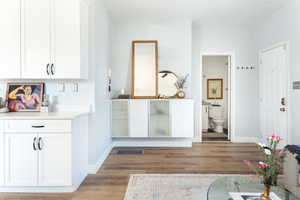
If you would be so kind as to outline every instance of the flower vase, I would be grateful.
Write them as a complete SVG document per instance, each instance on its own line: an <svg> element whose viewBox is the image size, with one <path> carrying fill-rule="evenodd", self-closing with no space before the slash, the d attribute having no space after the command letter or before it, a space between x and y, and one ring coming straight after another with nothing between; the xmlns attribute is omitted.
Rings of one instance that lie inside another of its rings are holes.
<svg viewBox="0 0 300 200"><path fill-rule="evenodd" d="M264 193L262 195L261 200L270 200L270 185L266 185L265 183L264 188Z"/></svg>

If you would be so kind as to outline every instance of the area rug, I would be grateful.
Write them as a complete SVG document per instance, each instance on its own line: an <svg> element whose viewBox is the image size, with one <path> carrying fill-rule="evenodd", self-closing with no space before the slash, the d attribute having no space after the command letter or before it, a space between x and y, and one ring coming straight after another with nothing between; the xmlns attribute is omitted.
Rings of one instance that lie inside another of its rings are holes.
<svg viewBox="0 0 300 200"><path fill-rule="evenodd" d="M207 200L207 192L210 185L213 182L218 178L229 175L216 175L194 174L170 174L172 175L164 174L138 174L134 175L131 175L128 185L126 194L124 200Z"/></svg>

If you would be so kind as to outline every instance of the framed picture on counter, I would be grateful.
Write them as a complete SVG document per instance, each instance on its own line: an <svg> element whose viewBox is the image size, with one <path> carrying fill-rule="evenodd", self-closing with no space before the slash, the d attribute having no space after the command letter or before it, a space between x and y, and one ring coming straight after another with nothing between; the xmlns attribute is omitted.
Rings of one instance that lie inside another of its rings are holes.
<svg viewBox="0 0 300 200"><path fill-rule="evenodd" d="M43 101L44 89L44 83L7 83L7 93L6 95L7 105L10 112L39 112L41 107L42 99Z"/></svg>

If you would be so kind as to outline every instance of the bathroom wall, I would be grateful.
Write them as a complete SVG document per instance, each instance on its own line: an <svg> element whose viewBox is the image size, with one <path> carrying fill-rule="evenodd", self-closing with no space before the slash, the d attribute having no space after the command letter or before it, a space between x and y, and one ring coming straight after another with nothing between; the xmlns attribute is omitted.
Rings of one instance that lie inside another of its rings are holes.
<svg viewBox="0 0 300 200"><path fill-rule="evenodd" d="M299 54L300 50L300 8L300 0L291 0L286 2L286 6L280 9L272 15L259 22L256 28L259 46L257 51L263 49L267 48L275 44L288 41L289 43L289 74L290 78L289 91L290 98L288 102L289 107L290 131L290 138L288 139L288 143L295 144L300 144L300 127L299 123L300 115L300 90L292 90L292 81L300 81L300 58Z"/></svg>
<svg viewBox="0 0 300 200"><path fill-rule="evenodd" d="M131 93L131 42L134 40L158 40L159 50L159 70L170 70L181 76L190 75L186 85L187 86L186 91L188 97L191 96L191 38L191 23L188 21L169 21L157 23L136 21L136 22L133 21L128 23L120 22L114 22L112 26L111 39L111 47L112 81L112 86L113 94L118 94L122 88L125 88L127 93Z"/></svg>
<svg viewBox="0 0 300 200"><path fill-rule="evenodd" d="M227 66L228 61L228 57L226 56L204 56L203 59L202 71L203 75L202 82L202 97L204 101L214 104L217 104L222 106L224 114L223 115L225 122L223 127L228 128L228 89L228 64ZM216 100L207 99L207 80L210 79L223 79L223 99L214 99Z"/></svg>
<svg viewBox="0 0 300 200"><path fill-rule="evenodd" d="M200 76L200 53L235 53L235 66L233 66L235 73L235 77L231 77L235 80L235 98L232 100L235 106L235 141L255 141L261 137L259 130L258 82L258 72L257 68L258 64L258 54L256 44L256 38L254 34L256 30L252 27L253 26L218 22L213 21L203 24L193 24L193 34L192 75L192 94L195 101L195 130L197 137L200 137L201 131L200 127L201 119L200 107L202 103L201 95L202 93L202 79ZM238 70L237 66L252 66L256 68L253 70Z"/></svg>

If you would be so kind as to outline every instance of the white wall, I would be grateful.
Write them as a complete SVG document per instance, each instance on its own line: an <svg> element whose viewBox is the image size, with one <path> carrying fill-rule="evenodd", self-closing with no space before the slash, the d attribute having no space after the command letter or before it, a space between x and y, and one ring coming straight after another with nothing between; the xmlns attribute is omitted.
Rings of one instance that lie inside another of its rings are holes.
<svg viewBox="0 0 300 200"><path fill-rule="evenodd" d="M202 85L202 99L207 102L214 104L217 104L222 106L223 110L223 117L225 121L224 126L226 128L228 128L227 124L228 122L228 64L227 66L228 61L228 57L226 56L204 56L203 59L203 66L202 70L203 74ZM207 98L207 80L210 79L223 79L223 99L217 99L213 100Z"/></svg>
<svg viewBox="0 0 300 200"><path fill-rule="evenodd" d="M289 90L290 98L289 105L291 132L290 134L291 136L289 143L298 144L300 143L300 128L299 124L300 114L300 90L292 90L292 81L300 81L300 58L299 54L300 50L300 1L296 0L291 0L286 2L287 6L279 10L271 16L268 17L261 21L256 29L258 40L259 46L256 51L266 48L278 43L282 42L289 41L290 47L290 70L290 92Z"/></svg>
<svg viewBox="0 0 300 200"><path fill-rule="evenodd" d="M196 23L193 27L193 34L192 75L192 93L196 103L195 109L196 125L195 129L198 136L201 132L200 127L200 119L201 91L200 62L200 53L216 53L233 52L235 55L235 66L233 66L235 71L235 77L231 77L235 80L235 97L234 99L236 112L235 113L235 123L236 127L235 132L236 139L240 141L250 141L254 138L260 137L259 133L258 106L258 75L257 64L258 62L255 43L256 41L251 27L239 25L223 24L215 22L213 23L198 25ZM255 70L237 70L236 66L251 66L249 65L256 66Z"/></svg>
<svg viewBox="0 0 300 200"><path fill-rule="evenodd" d="M159 46L159 62L160 70L171 70L180 76L184 76L191 73L191 22L181 21L183 22L168 22L155 24L144 22L119 23L115 22L112 27L111 38L112 36L111 51L112 73L112 87L114 94L119 94L119 92L122 88L126 88L127 93L131 93L131 42L134 40L158 40ZM188 87L186 90L188 96L190 96L191 90L190 77L186 85Z"/></svg>

